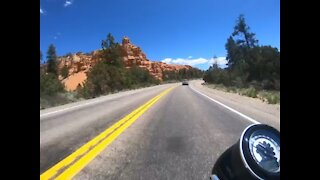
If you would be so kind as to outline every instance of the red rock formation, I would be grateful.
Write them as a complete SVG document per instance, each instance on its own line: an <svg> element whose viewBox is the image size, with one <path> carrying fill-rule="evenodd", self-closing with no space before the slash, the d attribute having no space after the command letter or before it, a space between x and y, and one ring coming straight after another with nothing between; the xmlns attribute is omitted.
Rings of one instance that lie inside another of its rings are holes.
<svg viewBox="0 0 320 180"><path fill-rule="evenodd" d="M161 62L153 62L147 59L145 54L141 51L140 47L133 45L130 41L128 37L124 37L122 41L122 42L121 46L124 57L124 63L125 67L129 68L133 66L134 65L136 65L140 67L149 71L151 75L160 80L162 80L163 75L162 72L165 71L177 71L181 69L189 69L193 68L191 66L181 65L169 65L165 63Z"/></svg>
<svg viewBox="0 0 320 180"><path fill-rule="evenodd" d="M161 81L163 76L163 71L177 71L181 69L190 69L193 67L186 65L170 65L162 62L158 62L150 61L142 51L139 47L131 43L128 37L124 37L120 46L124 62L124 66L127 68L131 68L132 66L136 65L144 69L148 70L150 74ZM69 78L64 79L63 81L67 87L65 88L68 90L75 90L78 84L82 84L85 81L86 77L84 79L83 74L84 74L99 61L101 60L101 50L96 50L89 54L79 53L74 54L71 56L58 57L58 66L60 70L63 66L67 66L69 70ZM76 77L81 75L81 78L70 78L72 77ZM78 82L68 82L70 81L80 81ZM71 83L73 86L68 87Z"/></svg>

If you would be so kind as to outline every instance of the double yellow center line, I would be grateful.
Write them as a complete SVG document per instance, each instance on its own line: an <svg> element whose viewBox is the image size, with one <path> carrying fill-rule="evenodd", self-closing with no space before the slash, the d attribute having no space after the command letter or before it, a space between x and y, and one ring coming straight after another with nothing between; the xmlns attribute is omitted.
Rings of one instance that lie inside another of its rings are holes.
<svg viewBox="0 0 320 180"><path fill-rule="evenodd" d="M39 176L41 180L54 179L60 180L70 179L76 175L80 171L92 160L101 152L111 143L126 129L139 117L146 111L163 96L170 92L174 87L173 87L164 91L141 106L133 111L122 119L117 122L103 132L87 143L81 147L64 159Z"/></svg>

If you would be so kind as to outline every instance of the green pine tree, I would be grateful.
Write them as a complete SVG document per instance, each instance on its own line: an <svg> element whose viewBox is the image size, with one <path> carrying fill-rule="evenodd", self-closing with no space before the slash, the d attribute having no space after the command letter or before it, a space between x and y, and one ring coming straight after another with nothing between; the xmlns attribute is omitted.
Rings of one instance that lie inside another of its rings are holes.
<svg viewBox="0 0 320 180"><path fill-rule="evenodd" d="M57 76L58 74L57 60L56 49L54 45L52 44L50 44L47 52L47 72L50 73L51 73Z"/></svg>

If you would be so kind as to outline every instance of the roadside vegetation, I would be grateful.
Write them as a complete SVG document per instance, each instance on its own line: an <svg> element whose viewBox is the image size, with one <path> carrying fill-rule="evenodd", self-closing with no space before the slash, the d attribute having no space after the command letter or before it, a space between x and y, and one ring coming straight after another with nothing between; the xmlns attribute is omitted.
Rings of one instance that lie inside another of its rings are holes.
<svg viewBox="0 0 320 180"><path fill-rule="evenodd" d="M258 98L262 100L264 102L266 102L270 104L280 104L280 91L272 90L266 90L260 89L260 90L253 87L245 88L239 88L235 86L226 86L222 84L206 84L205 86L209 88L220 90L225 92L236 93L240 95L246 96L254 98Z"/></svg>
<svg viewBox="0 0 320 180"><path fill-rule="evenodd" d="M182 69L176 72L172 71L164 71L163 74L163 81L166 82L180 82L184 80L185 79L190 80L194 79L198 79L202 77L204 72L198 69L192 68L194 69Z"/></svg>
<svg viewBox="0 0 320 180"><path fill-rule="evenodd" d="M207 83L209 87L213 87L223 89L230 92L234 92L254 98L260 98L271 104L280 103L280 53L278 49L270 46L262 46L258 45L258 41L255 36L255 34L250 32L250 28L246 23L243 15L240 15L234 28L232 35L227 40L225 47L227 51L227 58L228 63L226 68L220 68L216 62L204 73L203 80Z"/></svg>
<svg viewBox="0 0 320 180"><path fill-rule="evenodd" d="M46 65L42 63L43 59L43 56L41 50L40 53L40 109L57 105L69 102L68 98L67 98L62 94L66 93L64 89L64 85L62 84L58 78L57 58L55 46L51 44L48 49L46 57L47 61Z"/></svg>

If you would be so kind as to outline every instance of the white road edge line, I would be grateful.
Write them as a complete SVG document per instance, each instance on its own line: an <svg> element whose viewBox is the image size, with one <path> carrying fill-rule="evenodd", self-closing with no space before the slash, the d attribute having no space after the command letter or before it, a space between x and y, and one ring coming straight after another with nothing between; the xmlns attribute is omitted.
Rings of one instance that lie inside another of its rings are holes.
<svg viewBox="0 0 320 180"><path fill-rule="evenodd" d="M47 113L43 114L40 114L40 118L44 116L51 115L49 114L54 114L60 112L72 109L82 106L84 106L100 102L104 101L106 99L100 99L102 100L92 101L94 102L89 102L87 103L74 106L62 109Z"/></svg>
<svg viewBox="0 0 320 180"><path fill-rule="evenodd" d="M51 115L49 114L54 114L60 112L72 109L79 107L88 105L97 103L105 101L107 99L99 99L101 100L92 101L94 102L89 102L87 103L74 106L62 109L51 112L46 113L44 114L40 114L40 118L46 116Z"/></svg>
<svg viewBox="0 0 320 180"><path fill-rule="evenodd" d="M220 105L233 112L239 115L255 124L261 124L261 123L252 118L248 117L250 116L245 115L230 107L214 99L213 99L210 97L202 93L197 90L196 90L190 86L189 86L192 90L201 95Z"/></svg>

